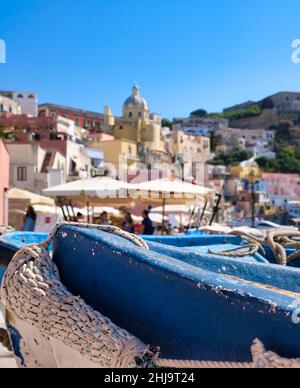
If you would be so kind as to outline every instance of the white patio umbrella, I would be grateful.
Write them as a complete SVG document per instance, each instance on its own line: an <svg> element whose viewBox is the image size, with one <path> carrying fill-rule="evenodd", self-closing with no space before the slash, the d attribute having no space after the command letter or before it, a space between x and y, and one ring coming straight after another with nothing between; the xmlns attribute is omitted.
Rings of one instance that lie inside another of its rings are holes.
<svg viewBox="0 0 300 388"><path fill-rule="evenodd" d="M55 202L52 198L50 198L33 193L28 191L22 190L15 188L13 188L8 191L8 199L12 201L27 201L32 205L37 205L35 204L50 206L54 206Z"/></svg>
<svg viewBox="0 0 300 388"><path fill-rule="evenodd" d="M168 214L189 214L193 211L193 207L192 207L188 205L166 205L165 208L165 213ZM161 214L163 211L163 207L162 206L158 207L152 208L152 212Z"/></svg>
<svg viewBox="0 0 300 388"><path fill-rule="evenodd" d="M130 188L130 184L126 182L109 178L101 178L97 178L78 180L68 183L50 188L43 191L44 194L53 197L75 197L79 196L83 194L90 197L94 197L105 198L111 195L112 196L115 194L114 198L121 197L121 194L127 194L127 190Z"/></svg>
<svg viewBox="0 0 300 388"><path fill-rule="evenodd" d="M114 208L123 206L130 207L135 203L128 195L128 190L131 186L126 182L109 178L102 178L98 177L98 178L79 180L44 190L44 194L58 199L63 201L70 200L74 201L74 205L78 207L82 207L86 205L89 208L93 206L105 206L114 207Z"/></svg>
<svg viewBox="0 0 300 388"><path fill-rule="evenodd" d="M214 192L211 189L177 179L159 179L161 180L156 180L145 182L135 185L134 190L130 193L137 198L146 199L148 200L150 204L158 200L162 200L162 208L161 206L163 222L164 223L166 212L166 206L173 204L180 204L192 201L194 203L204 198Z"/></svg>
<svg viewBox="0 0 300 388"><path fill-rule="evenodd" d="M171 198L181 200L193 200L197 198L202 198L214 191L210 189L202 186L197 185L177 179L172 180L168 179L160 179L141 183L136 185L132 185L132 188L136 190L136 194L142 197L147 197L147 193L154 199L161 199L159 198L169 199Z"/></svg>

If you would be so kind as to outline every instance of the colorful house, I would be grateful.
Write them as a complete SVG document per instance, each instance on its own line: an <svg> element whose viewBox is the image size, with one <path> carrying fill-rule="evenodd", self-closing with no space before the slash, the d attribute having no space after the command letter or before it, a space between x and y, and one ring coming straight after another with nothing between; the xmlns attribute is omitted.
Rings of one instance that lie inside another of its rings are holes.
<svg viewBox="0 0 300 388"><path fill-rule="evenodd" d="M263 181L267 182L268 186L268 192L270 196L272 203L278 207L286 207L289 201L300 201L300 174L292 174L270 173L265 173L261 176Z"/></svg>
<svg viewBox="0 0 300 388"><path fill-rule="evenodd" d="M247 179L252 175L258 178L260 174L260 170L258 165L253 158L252 160L245 161L237 165L234 165L230 167L230 174L235 177L241 180Z"/></svg>

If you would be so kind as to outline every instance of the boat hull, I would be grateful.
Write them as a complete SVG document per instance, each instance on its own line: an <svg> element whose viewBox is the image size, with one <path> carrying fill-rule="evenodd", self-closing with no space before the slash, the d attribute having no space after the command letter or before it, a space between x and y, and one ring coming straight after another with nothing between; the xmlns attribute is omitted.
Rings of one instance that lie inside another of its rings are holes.
<svg viewBox="0 0 300 388"><path fill-rule="evenodd" d="M74 369L79 368L84 368L93 369L98 368L98 364L92 362L85 358L77 351L66 345L62 342L40 333L38 329L29 324L10 313L7 317L7 325L13 347L13 350L18 368L34 369L39 368L48 368L55 369L70 368Z"/></svg>
<svg viewBox="0 0 300 388"><path fill-rule="evenodd" d="M196 232L190 235L180 236L142 236L145 240L153 243L157 243L168 246L172 247L183 248L189 248L194 247L196 250L197 246L199 249L204 246L207 246L215 244L231 244L229 243L240 245L242 240L241 241L241 237L229 235L222 236L220 235L204 235L201 233ZM265 252L263 260L261 255L256 255L256 259L259 261L268 263L273 264L277 264L277 262L273 252L272 251L269 246L263 246ZM300 266L300 257L288 264L291 267L299 268ZM288 256L295 252L295 248L287 248L286 251Z"/></svg>
<svg viewBox="0 0 300 388"><path fill-rule="evenodd" d="M15 254L17 252L26 245L43 242L47 239L48 235L43 233L19 232L14 232L12 233L6 234L0 237L0 265L7 266Z"/></svg>
<svg viewBox="0 0 300 388"><path fill-rule="evenodd" d="M160 346L164 357L169 358L227 361L251 361L251 346L257 337L270 349L289 358L300 356L300 326L294 324L291 317L299 300L297 295L290 295L281 290L272 290L256 284L202 269L155 252L144 252L127 242L108 234L91 231L82 231L71 227L62 228L54 240L54 259L59 269L62 281L74 295L80 294L87 303L146 343Z"/></svg>
<svg viewBox="0 0 300 388"><path fill-rule="evenodd" d="M73 226L63 226L58 231L54 239L53 259L58 268L61 281L73 295L80 295L87 304L145 343L161 347L162 358L205 361L252 362L251 346L257 337L270 350L288 359L300 357L300 326L297 322L297 312L300 306L300 294L293 292L292 284L285 289L256 282L252 278L244 279L225 273L219 273L214 266L209 267L208 261L205 267L181 259L174 254L163 254L153 250L147 251L137 247L121 237L98 231L81 229ZM32 365L32 360L28 360L28 343L32 345L32 338L43 333L37 332L13 318L8 320L15 351L22 365ZM53 338L46 337L42 352L51 356L54 351L57 357L62 358L67 349L53 348ZM243 262L245 266L255 265L256 271L261 265L261 271L265 271L267 265L263 263ZM297 281L298 270L285 268L285 277L292 274ZM187 255L198 255L191 252ZM235 265L240 266L238 259Z"/></svg>

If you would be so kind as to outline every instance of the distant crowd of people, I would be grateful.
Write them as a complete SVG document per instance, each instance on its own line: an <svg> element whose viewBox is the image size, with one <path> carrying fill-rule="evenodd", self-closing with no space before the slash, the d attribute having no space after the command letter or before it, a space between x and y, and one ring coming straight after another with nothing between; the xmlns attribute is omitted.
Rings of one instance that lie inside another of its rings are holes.
<svg viewBox="0 0 300 388"><path fill-rule="evenodd" d="M150 218L150 213L148 210L144 210L142 214L143 222L142 220L142 225L137 225L134 221L131 213L128 211L124 212L123 220L120 225L121 229L127 232L134 234L153 235L155 231L155 228L151 219ZM96 221L96 224L103 225L111 225L113 224L110 219L108 214L105 210Z"/></svg>
<svg viewBox="0 0 300 388"><path fill-rule="evenodd" d="M143 221L141 225L136 224L133 219L132 214L128 211L125 212L121 224L115 225L120 227L125 231L134 234L153 235L155 232L155 228L151 219L149 210L144 210L142 214ZM28 232L32 232L35 230L35 226L37 218L37 215L35 211L33 206L28 206L24 218L24 222L23 231ZM108 213L105 210L96 221L95 219L95 223L99 225L114 225L110 218ZM86 222L85 218L82 213L77 213L77 222Z"/></svg>

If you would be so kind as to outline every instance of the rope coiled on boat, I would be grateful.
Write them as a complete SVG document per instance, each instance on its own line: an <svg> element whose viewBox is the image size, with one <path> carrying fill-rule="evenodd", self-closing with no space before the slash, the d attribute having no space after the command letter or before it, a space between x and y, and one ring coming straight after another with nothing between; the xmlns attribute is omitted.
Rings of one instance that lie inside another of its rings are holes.
<svg viewBox="0 0 300 388"><path fill-rule="evenodd" d="M164 368L281 368L300 367L300 360L290 360L281 358L274 353L267 352L258 340L252 348L253 363L216 362L211 361L165 360L159 358L160 354L159 348L145 345L137 338L114 324L107 318L87 305L84 300L71 294L60 281L58 270L51 258L47 248L54 236L65 223L56 226L45 243L30 245L17 252L4 276L1 289L1 298L7 310L40 331L45 336L56 339L72 349L78 351L86 359L104 368L149 368L153 367ZM147 244L140 239L116 228L109 227L71 224L77 226L87 228L96 228L100 230L124 237L133 242L141 248L147 249Z"/></svg>
<svg viewBox="0 0 300 388"><path fill-rule="evenodd" d="M217 252L210 250L209 253L220 256L239 258L255 254L260 250L264 251L263 245L269 246L273 253L278 264L281 265L286 266L300 257L300 232L287 229L278 229L267 231L266 237L260 238L244 231L235 230L228 234L231 235L239 236L250 243L231 250ZM295 252L288 256L285 248L295 248Z"/></svg>
<svg viewBox="0 0 300 388"><path fill-rule="evenodd" d="M209 254L217 255L221 255L225 257L230 257L241 258L246 256L250 256L255 254L259 251L260 247L258 244L256 244L250 243L252 244L245 245L235 248L228 250L224 250L221 252L217 252L210 249L208 251Z"/></svg>
<svg viewBox="0 0 300 388"><path fill-rule="evenodd" d="M71 348L78 351L86 358L102 367L124 368L137 367L151 367L159 352L158 348L148 347L132 335L113 324L110 320L88 306L80 297L76 297L69 293L60 280L58 271L47 249L53 236L63 224L59 224L55 227L47 241L41 244L30 245L17 252L4 276L1 291L1 298L6 308L20 319L25 321L39 330L43 334L61 341ZM96 226L97 229L125 237L146 250L146 244L141 243L140 239L118 229L104 226ZM86 227L82 225L75 226Z"/></svg>

